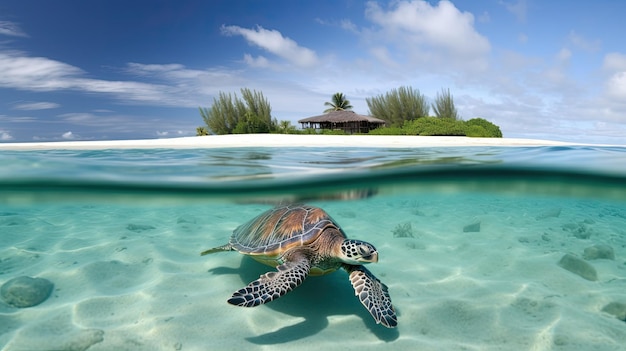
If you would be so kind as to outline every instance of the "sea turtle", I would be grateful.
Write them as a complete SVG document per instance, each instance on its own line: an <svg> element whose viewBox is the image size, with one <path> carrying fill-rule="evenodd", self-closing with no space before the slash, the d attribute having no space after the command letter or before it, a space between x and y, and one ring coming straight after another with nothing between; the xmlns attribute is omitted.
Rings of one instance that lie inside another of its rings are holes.
<svg viewBox="0 0 626 351"><path fill-rule="evenodd" d="M238 291L234 292L228 302L234 305L245 307L253 307L269 302L282 296L300 285L308 275L322 275L343 268L347 271L356 295L372 316L376 322L390 328L397 327L397 318L386 285L376 278L363 264L378 261L378 252L374 246L366 242L347 238L344 232L322 208L299 204L274 207L235 229L229 243L204 251L201 255L224 251L237 251L269 266L276 267L277 271L268 272Z"/></svg>

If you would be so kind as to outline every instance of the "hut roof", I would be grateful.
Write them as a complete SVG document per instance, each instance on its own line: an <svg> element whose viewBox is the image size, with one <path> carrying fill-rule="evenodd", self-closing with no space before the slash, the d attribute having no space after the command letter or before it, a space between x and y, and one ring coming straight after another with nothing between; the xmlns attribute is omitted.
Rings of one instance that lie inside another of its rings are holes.
<svg viewBox="0 0 626 351"><path fill-rule="evenodd" d="M384 124L385 121L374 117L356 114L356 113L352 111L342 110L332 111L328 113L321 115L310 117L304 119L298 120L298 123L305 123L310 122L314 123L318 122L329 122L340 123L362 121L366 121L370 123L379 124Z"/></svg>

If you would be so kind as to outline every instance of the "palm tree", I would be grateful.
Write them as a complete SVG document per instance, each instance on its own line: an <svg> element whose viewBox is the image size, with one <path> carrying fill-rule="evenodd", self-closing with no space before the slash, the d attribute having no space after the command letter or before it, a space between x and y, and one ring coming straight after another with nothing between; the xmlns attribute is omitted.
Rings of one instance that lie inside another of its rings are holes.
<svg viewBox="0 0 626 351"><path fill-rule="evenodd" d="M333 112L331 111L351 110L353 106L351 105L349 100L347 100L344 94L337 92L339 93L335 93L332 97L332 102L326 102L325 101L324 106L329 106L329 108L324 111L324 113Z"/></svg>

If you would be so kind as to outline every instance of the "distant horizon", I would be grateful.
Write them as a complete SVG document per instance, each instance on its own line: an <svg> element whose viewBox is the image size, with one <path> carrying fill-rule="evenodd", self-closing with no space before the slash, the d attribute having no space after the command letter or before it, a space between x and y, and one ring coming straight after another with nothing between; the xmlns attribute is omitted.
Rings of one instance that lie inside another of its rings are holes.
<svg viewBox="0 0 626 351"><path fill-rule="evenodd" d="M95 0L91 1L36 2L32 0L4 0L0 6L0 82L0 143L76 140L128 140L192 136L203 122L197 107L209 107L220 92L239 94L241 87L261 91L271 104L273 118L299 126L296 120L321 114L333 94L343 92L357 114L370 115L365 100L402 86L413 87L432 100L441 89L449 89L462 119L483 118L499 126L505 137L543 139L585 143L620 144L626 135L626 53L620 33L610 30L622 26L626 3L606 0L588 2L521 0L490 0L479 2L406 0L354 2L349 0L323 0L312 2L274 1L270 5L242 0L206 1Z"/></svg>

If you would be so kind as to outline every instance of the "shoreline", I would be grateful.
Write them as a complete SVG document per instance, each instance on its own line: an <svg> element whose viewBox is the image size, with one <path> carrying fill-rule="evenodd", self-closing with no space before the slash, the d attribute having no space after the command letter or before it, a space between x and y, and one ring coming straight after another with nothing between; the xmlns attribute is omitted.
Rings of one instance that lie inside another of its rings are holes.
<svg viewBox="0 0 626 351"><path fill-rule="evenodd" d="M378 147L401 148L439 147L480 146L504 146L517 147L540 146L569 146L578 145L609 146L607 145L577 143L535 139L507 138L480 138L458 137L420 136L379 136L357 135L305 135L283 134L231 134L225 135L198 136L160 139L128 140L76 141L42 142L10 143L0 143L0 150L39 150L62 149L84 150L111 149L140 149L163 148L183 149L202 148L235 148L258 147Z"/></svg>

